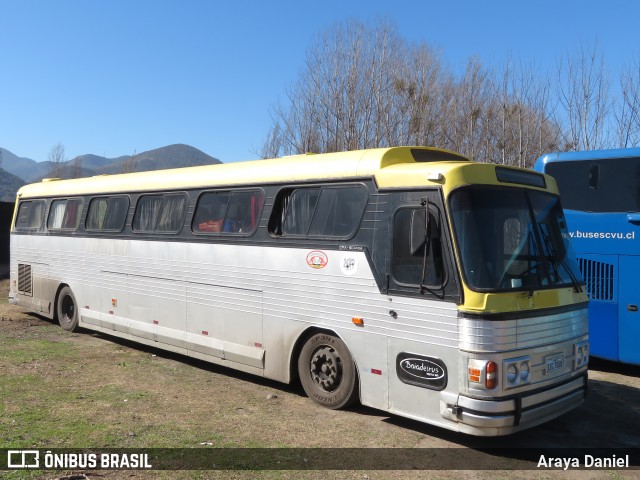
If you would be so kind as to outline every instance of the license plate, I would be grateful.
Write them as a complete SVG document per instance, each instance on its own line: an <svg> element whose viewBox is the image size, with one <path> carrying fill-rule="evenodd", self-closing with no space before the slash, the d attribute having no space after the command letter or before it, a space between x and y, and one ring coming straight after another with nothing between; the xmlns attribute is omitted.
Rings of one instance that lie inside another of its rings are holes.
<svg viewBox="0 0 640 480"><path fill-rule="evenodd" d="M564 365L564 354L555 354L557 355L550 356L545 358L546 370L546 374L556 372L562 369Z"/></svg>

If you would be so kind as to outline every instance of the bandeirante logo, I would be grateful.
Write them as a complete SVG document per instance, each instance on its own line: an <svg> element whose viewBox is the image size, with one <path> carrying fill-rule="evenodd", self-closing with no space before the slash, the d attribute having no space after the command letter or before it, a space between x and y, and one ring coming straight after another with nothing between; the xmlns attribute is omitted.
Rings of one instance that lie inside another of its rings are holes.
<svg viewBox="0 0 640 480"><path fill-rule="evenodd" d="M414 358L407 358L400 362L400 368L410 375L425 379L436 380L440 379L444 377L444 373L443 369L433 362L429 360Z"/></svg>
<svg viewBox="0 0 640 480"><path fill-rule="evenodd" d="M396 372L398 377L403 383L438 390L443 390L447 384L447 369L445 364L440 358L430 357L404 352L400 352L396 359Z"/></svg>

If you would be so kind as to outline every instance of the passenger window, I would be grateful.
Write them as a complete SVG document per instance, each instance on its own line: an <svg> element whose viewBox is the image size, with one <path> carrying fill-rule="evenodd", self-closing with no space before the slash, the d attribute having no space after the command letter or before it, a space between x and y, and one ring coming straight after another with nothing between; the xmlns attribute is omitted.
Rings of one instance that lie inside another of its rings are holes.
<svg viewBox="0 0 640 480"><path fill-rule="evenodd" d="M297 236L324 238L348 238L356 232L362 218L368 197L367 190L360 186L337 186L335 187L323 187L301 188L293 190L285 190L279 196L270 221L270 233L274 235Z"/></svg>
<svg viewBox="0 0 640 480"><path fill-rule="evenodd" d="M178 233L182 227L187 204L187 196L184 194L167 194L165 195L153 195L143 196L139 199L133 221L133 230L139 232L145 232Z"/></svg>
<svg viewBox="0 0 640 480"><path fill-rule="evenodd" d="M92 199L89 206L86 223L86 229L92 231L113 231L120 232L124 227L129 205L129 201L128 197L102 197Z"/></svg>
<svg viewBox="0 0 640 480"><path fill-rule="evenodd" d="M36 200L32 201L24 201L20 202L16 221L16 230L38 230L42 226L46 204L43 200Z"/></svg>
<svg viewBox="0 0 640 480"><path fill-rule="evenodd" d="M286 215L284 223L283 232L286 235L307 235L309 230L318 199L320 195L320 189L310 189L305 189L295 190L290 196L286 210Z"/></svg>
<svg viewBox="0 0 640 480"><path fill-rule="evenodd" d="M81 199L63 199L59 200L54 200L51 204L47 225L48 229L53 230L75 230L78 228L82 211L82 206L83 204Z"/></svg>
<svg viewBox="0 0 640 480"><path fill-rule="evenodd" d="M424 215L424 209L402 208L397 211L394 218L393 242L392 274L396 283L404 285L432 287L433 288L441 288L445 279L443 251L440 230L440 223L438 219L438 211L433 206L429 210L428 226L425 235L426 241L413 254L411 246L412 215Z"/></svg>
<svg viewBox="0 0 640 480"><path fill-rule="evenodd" d="M197 205L192 227L193 231L197 233L215 233L249 235L257 229L261 212L264 202L264 196L263 191L207 192L201 195Z"/></svg>
<svg viewBox="0 0 640 480"><path fill-rule="evenodd" d="M355 231L359 225L365 208L368 194L364 188L326 188L322 190L313 218L312 224L309 230L309 236L316 236L339 237L343 238L350 237Z"/></svg>

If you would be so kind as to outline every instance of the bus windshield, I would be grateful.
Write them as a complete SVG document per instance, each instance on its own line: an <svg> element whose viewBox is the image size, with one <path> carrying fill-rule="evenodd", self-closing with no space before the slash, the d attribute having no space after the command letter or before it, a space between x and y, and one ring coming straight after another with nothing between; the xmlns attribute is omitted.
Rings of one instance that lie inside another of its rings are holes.
<svg viewBox="0 0 640 480"><path fill-rule="evenodd" d="M558 197L548 193L533 190L487 186L467 186L459 189L452 194L450 201L454 231L461 259L463 276L471 289L479 291L531 291L572 285L580 290L578 281L581 277L577 263L571 253L571 247L565 221Z"/></svg>
<svg viewBox="0 0 640 480"><path fill-rule="evenodd" d="M556 179L562 198L563 207L566 209L598 213L615 212L640 212L640 158L636 157L629 158L612 158L576 161L548 162L545 171Z"/></svg>

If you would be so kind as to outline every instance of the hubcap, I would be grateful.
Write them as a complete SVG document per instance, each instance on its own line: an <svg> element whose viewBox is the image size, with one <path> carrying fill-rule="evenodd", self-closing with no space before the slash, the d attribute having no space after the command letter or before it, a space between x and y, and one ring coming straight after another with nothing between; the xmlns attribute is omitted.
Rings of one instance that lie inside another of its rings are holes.
<svg viewBox="0 0 640 480"><path fill-rule="evenodd" d="M62 303L62 313L65 321L68 323L72 321L75 315L75 306L73 301L71 297L68 295L63 298Z"/></svg>
<svg viewBox="0 0 640 480"><path fill-rule="evenodd" d="M330 392L336 390L340 384L342 376L342 362L335 349L328 346L322 346L315 351L311 359L310 366L311 376L315 384L325 391Z"/></svg>

